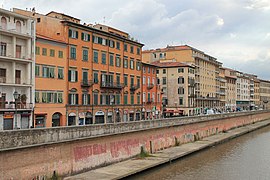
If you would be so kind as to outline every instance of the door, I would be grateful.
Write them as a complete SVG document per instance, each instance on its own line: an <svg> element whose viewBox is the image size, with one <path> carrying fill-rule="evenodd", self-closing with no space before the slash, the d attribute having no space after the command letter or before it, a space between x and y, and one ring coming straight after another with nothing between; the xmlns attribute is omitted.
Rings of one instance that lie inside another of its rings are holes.
<svg viewBox="0 0 270 180"><path fill-rule="evenodd" d="M6 130L12 130L13 128L13 119L11 118L7 118L9 119L4 119L4 125L3 129Z"/></svg>
<svg viewBox="0 0 270 180"><path fill-rule="evenodd" d="M20 70L16 70L15 75L16 80L15 81L16 84L21 84L21 71Z"/></svg>
<svg viewBox="0 0 270 180"><path fill-rule="evenodd" d="M21 46L17 45L16 46L16 58L21 58Z"/></svg>
<svg viewBox="0 0 270 180"><path fill-rule="evenodd" d="M27 116L23 117L21 117L21 129L28 129L29 127L29 117Z"/></svg>

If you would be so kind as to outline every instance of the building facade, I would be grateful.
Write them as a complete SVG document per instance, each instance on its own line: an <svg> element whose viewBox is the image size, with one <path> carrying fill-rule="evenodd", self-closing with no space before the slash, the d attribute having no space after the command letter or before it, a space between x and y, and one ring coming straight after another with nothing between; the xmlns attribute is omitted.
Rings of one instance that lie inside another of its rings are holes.
<svg viewBox="0 0 270 180"><path fill-rule="evenodd" d="M226 88L226 103L225 105L226 111L236 111L236 100L237 96L236 91L236 79L237 81L236 71L232 70L233 69L224 68L225 70Z"/></svg>
<svg viewBox="0 0 270 180"><path fill-rule="evenodd" d="M67 54L63 60L63 68L65 72L63 81L66 82L63 92L63 103L57 105L65 104L65 115L61 112L57 113L66 118L66 122L59 125L83 125L122 122L140 120L142 116L142 94L140 85L141 79L141 54L142 44L130 38L129 34L111 27L99 24L94 25L90 24L81 24L80 19L75 18L61 13L51 12L45 15L17 9L15 11L37 18L37 33L43 37L50 37L55 41L60 42L66 45L66 51L61 50ZM52 114L57 112L46 113L50 114L46 122L46 127L53 126ZM40 89L37 91L52 91L48 89ZM39 111L47 111L47 108L40 108ZM55 88L57 92L63 90Z"/></svg>
<svg viewBox="0 0 270 180"><path fill-rule="evenodd" d="M157 66L146 63L142 63L142 101L143 105L142 116L143 121L145 119L149 120L150 119L154 119L161 118L162 112L162 96L160 86L157 82L157 75L156 73L158 68Z"/></svg>
<svg viewBox="0 0 270 180"><path fill-rule="evenodd" d="M151 64L158 66L157 75L157 82L160 86L162 92L163 110L163 116L166 117L176 116L189 115L194 115L196 110L195 105L195 70L194 66L178 62L166 62L156 61Z"/></svg>
<svg viewBox="0 0 270 180"><path fill-rule="evenodd" d="M236 83L237 87L237 96L236 100L237 110L249 110L250 108L250 81L249 76L248 76L241 72L237 71L236 73L237 79Z"/></svg>
<svg viewBox="0 0 270 180"><path fill-rule="evenodd" d="M162 62L171 61L182 62L196 66L195 67L195 105L196 109L195 114L205 113L207 109L212 108L220 108L219 89L218 85L219 83L219 69L222 64L215 58L209 55L208 55L201 51L186 45L181 46L168 46L162 49L148 50L143 52L143 62L153 62L158 61Z"/></svg>
<svg viewBox="0 0 270 180"><path fill-rule="evenodd" d="M32 118L34 103L34 72L35 56L34 52L35 42L35 23L34 19L12 12L6 10L0 9L0 17L1 21L0 28L0 67L0 130L23 129L33 127Z"/></svg>
<svg viewBox="0 0 270 180"><path fill-rule="evenodd" d="M270 99L270 81L266 80L260 79L260 105L261 109L269 109L270 105L269 107Z"/></svg>

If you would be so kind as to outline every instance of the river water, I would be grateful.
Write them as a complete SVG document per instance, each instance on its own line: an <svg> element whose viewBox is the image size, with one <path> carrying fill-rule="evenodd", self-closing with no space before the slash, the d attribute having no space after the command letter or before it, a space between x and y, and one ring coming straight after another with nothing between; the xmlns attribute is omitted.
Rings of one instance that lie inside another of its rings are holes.
<svg viewBox="0 0 270 180"><path fill-rule="evenodd" d="M237 180L270 180L270 126L269 126L242 136L220 145L202 151L173 162L173 163L164 165L144 172L138 175L127 178L130 179L157 180L161 179L164 180Z"/></svg>

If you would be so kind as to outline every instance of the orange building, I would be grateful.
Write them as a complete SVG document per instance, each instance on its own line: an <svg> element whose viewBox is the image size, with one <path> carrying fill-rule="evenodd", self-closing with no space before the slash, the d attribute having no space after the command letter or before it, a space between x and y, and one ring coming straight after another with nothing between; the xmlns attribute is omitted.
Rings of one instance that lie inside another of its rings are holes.
<svg viewBox="0 0 270 180"><path fill-rule="evenodd" d="M145 63L142 63L142 79L143 77L142 84L143 99L142 102L143 102L142 119L153 119L160 118L162 113L162 100L161 102L162 96L160 88L160 87L157 83L157 77L156 73L157 69L157 66Z"/></svg>
<svg viewBox="0 0 270 180"><path fill-rule="evenodd" d="M60 125L79 125L127 121L140 120L142 112L141 93L141 51L143 44L137 42L130 38L129 34L113 28L99 24L95 25L87 24L81 24L79 19L63 14L55 12L51 12L46 15L43 15L33 12L15 9L19 13L26 15L31 15L37 19L37 34L44 37L49 37L55 41L62 42L66 45L65 52L65 57L63 60L64 77L63 92L63 103L65 106L66 123L60 120ZM40 90L50 90L50 88L40 81ZM52 119L47 118L46 127L52 126ZM49 110L45 108L40 107L39 112L45 114ZM62 117L64 116L61 111Z"/></svg>
<svg viewBox="0 0 270 180"><path fill-rule="evenodd" d="M66 66L66 43L46 37L37 34L36 47L36 54L35 77L35 108L34 112L35 116L35 127L47 127L62 126L66 125L66 107L65 109L66 99L64 98L66 95L66 83L67 77L65 76Z"/></svg>

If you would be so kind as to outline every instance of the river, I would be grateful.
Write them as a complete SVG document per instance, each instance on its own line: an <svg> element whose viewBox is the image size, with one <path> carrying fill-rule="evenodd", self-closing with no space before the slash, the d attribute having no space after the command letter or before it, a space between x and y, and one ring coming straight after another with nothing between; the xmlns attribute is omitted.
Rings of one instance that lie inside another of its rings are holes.
<svg viewBox="0 0 270 180"><path fill-rule="evenodd" d="M270 180L270 126L269 126L242 136L225 143L216 146L191 155L173 162L144 172L128 178L129 179L158 180L160 179L165 180L227 180Z"/></svg>

